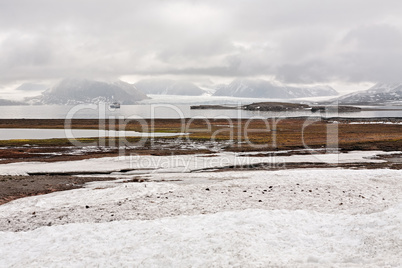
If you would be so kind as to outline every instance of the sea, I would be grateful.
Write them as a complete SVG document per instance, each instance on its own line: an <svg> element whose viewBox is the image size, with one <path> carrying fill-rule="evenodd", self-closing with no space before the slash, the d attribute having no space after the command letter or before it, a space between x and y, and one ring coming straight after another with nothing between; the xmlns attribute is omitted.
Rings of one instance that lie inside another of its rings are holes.
<svg viewBox="0 0 402 268"><path fill-rule="evenodd" d="M282 112L260 111L232 110L224 110L220 109L212 110L205 110L191 109L190 105L180 104L178 105L158 103L154 104L130 105L122 105L120 109L114 109L105 104L55 105L21 106L0 106L0 118L3 119L111 119L115 118L126 119L130 118L143 119L171 119L194 118L206 118L211 119L228 118L237 119L242 118L246 119L253 118L274 118L297 117L316 117L331 118L335 117L354 118L371 118L394 117L402 117L402 106L396 106L366 107L362 108L377 109L381 110L374 110L346 113L324 112L326 113L313 113L310 111L290 111Z"/></svg>

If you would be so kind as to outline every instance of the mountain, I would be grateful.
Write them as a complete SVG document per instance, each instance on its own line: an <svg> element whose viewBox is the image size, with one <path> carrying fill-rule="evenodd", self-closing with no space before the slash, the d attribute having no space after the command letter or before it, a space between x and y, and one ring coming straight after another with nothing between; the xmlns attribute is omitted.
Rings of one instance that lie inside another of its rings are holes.
<svg viewBox="0 0 402 268"><path fill-rule="evenodd" d="M329 86L325 85L321 86L305 87L286 87L288 90L289 94L294 96L295 98L308 97L330 96L335 96L339 94L336 90Z"/></svg>
<svg viewBox="0 0 402 268"><path fill-rule="evenodd" d="M328 86L319 86L307 88L300 88L284 86L275 85L268 81L260 79L236 79L228 85L221 85L217 90L214 95L217 96L231 96L236 97L259 98L274 98L285 99L306 97L327 96L338 95L338 93L332 88Z"/></svg>
<svg viewBox="0 0 402 268"><path fill-rule="evenodd" d="M27 102L33 104L71 104L71 105L83 103L90 103L109 102L118 101L124 104L132 104L138 101L148 98L145 94L137 89L133 85L120 81L112 82L110 83L84 79L75 79L69 78L61 81L51 88L48 89L39 96L27 99Z"/></svg>
<svg viewBox="0 0 402 268"><path fill-rule="evenodd" d="M147 94L168 95L180 95L193 96L197 96L201 95L205 93L205 91L190 82L182 81L177 81L166 79L145 79L141 80L134 84L136 88L137 88Z"/></svg>
<svg viewBox="0 0 402 268"><path fill-rule="evenodd" d="M401 101L402 99L402 83L378 83L367 90L351 93L340 97L335 100L333 100L343 104L383 104L388 102Z"/></svg>

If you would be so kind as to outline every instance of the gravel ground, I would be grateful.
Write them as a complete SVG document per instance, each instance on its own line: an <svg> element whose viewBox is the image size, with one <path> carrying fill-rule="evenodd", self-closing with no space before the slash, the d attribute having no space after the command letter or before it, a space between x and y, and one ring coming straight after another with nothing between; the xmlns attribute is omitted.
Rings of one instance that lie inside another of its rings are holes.
<svg viewBox="0 0 402 268"><path fill-rule="evenodd" d="M67 176L0 176L0 205L19 198L30 196L45 194L57 191L69 190L73 189L80 188L87 182L95 181L108 180L107 178L91 178Z"/></svg>

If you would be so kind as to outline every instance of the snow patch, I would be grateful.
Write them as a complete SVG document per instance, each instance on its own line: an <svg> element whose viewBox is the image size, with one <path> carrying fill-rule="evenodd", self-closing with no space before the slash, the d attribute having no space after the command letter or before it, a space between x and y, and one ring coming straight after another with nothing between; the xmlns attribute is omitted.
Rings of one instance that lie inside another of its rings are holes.
<svg viewBox="0 0 402 268"><path fill-rule="evenodd" d="M121 175L118 170L124 170L131 169L131 172L124 172L124 174L134 175L135 174L143 174L145 169L150 173L152 169L154 173L172 173L200 171L204 169L209 169L237 165L249 165L263 163L277 167L286 168L286 163L306 162L310 163L314 163L318 162L331 164L344 163L380 163L386 161L372 158L378 154L390 154L398 152L366 151L354 151L347 153L338 153L316 154L312 150L312 154L284 156L269 155L265 157L255 157L251 155L244 155L236 153L227 152L210 155L200 155L202 154L190 155L156 156L142 156L136 155L117 157L108 157L75 161L55 162L46 163L44 162L23 162L6 164L0 165L0 175L25 175L38 172L45 173L80 172L116 172L115 175Z"/></svg>
<svg viewBox="0 0 402 268"><path fill-rule="evenodd" d="M28 266L32 267L55 266L85 266L178 267L231 267L291 266L308 267L315 265L322 267L359 267L363 266L396 267L401 265L402 234L402 203L383 212L366 215L343 215L319 213L304 210L296 211L279 210L275 211L251 210L224 212L208 215L184 216L147 221L129 221L94 224L71 224L63 226L45 227L33 231L17 233L9 232L0 232L1 266Z"/></svg>

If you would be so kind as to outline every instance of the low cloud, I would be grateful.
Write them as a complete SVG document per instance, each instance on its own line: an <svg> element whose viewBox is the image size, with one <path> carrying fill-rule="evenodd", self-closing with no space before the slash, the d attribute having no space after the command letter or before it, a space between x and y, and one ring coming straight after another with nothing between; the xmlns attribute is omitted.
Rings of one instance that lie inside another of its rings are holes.
<svg viewBox="0 0 402 268"><path fill-rule="evenodd" d="M267 1L181 1L138 1L120 0L113 2L108 1L76 0L61 2L46 0L33 1L17 0L0 3L0 83L5 84L20 81L56 79L67 77L105 78L131 75L140 76L164 75L225 77L268 76L285 83L361 82L398 81L402 58L402 20L400 16L402 5L401 1L345 1L319 2L311 0L289 2Z"/></svg>

